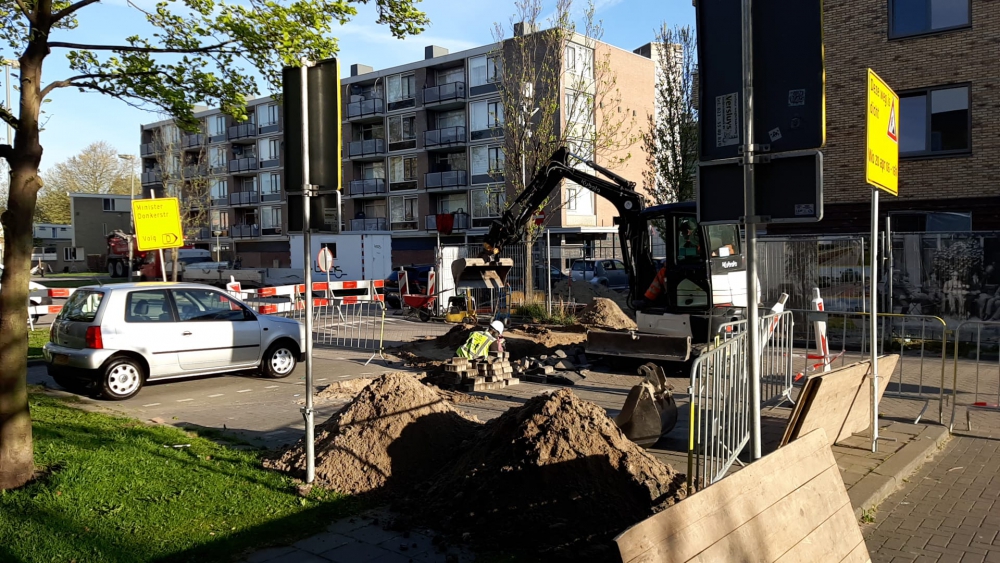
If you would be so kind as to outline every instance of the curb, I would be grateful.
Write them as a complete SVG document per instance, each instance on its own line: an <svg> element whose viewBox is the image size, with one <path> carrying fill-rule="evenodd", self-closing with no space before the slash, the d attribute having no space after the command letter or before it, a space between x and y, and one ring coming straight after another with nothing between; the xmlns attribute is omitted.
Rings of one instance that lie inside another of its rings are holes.
<svg viewBox="0 0 1000 563"><path fill-rule="evenodd" d="M896 490L902 487L907 479L928 460L935 455L950 438L949 430L943 426L928 426L913 440L863 478L848 491L848 495L854 508L855 517L860 520L865 512L876 507Z"/></svg>

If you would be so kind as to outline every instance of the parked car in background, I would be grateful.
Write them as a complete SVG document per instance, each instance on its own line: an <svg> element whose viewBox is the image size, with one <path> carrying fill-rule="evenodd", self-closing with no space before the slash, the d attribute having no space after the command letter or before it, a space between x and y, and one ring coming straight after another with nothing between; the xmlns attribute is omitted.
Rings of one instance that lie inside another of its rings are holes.
<svg viewBox="0 0 1000 563"><path fill-rule="evenodd" d="M613 289L626 289L628 285L628 274L622 261L615 259L579 259L572 264L571 273L573 281L589 281Z"/></svg>
<svg viewBox="0 0 1000 563"><path fill-rule="evenodd" d="M409 292L415 294L422 294L426 293L429 275L429 273L433 265L411 265L403 267L407 272ZM384 293L386 306L390 308L401 308L401 304L399 288L399 270L395 269L384 281Z"/></svg>
<svg viewBox="0 0 1000 563"><path fill-rule="evenodd" d="M298 320L258 314L232 296L216 288L202 284L150 282L81 287L73 293L53 323L49 342L42 348L48 372L60 386L75 391L94 389L107 400L123 400L135 396L147 381L257 369L264 377L281 378L289 376L302 356L305 328Z"/></svg>

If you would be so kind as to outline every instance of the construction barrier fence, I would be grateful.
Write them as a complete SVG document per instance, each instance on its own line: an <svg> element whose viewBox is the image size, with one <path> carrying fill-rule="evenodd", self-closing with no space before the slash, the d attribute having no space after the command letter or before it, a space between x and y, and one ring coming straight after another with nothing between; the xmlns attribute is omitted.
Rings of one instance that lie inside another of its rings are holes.
<svg viewBox="0 0 1000 563"><path fill-rule="evenodd" d="M951 408L949 424L949 430L953 432L959 407L965 412L966 430L971 431L982 423L985 417L996 416L1000 411L1000 321L982 321L972 320L961 323L954 329L953 344L953 362L951 368Z"/></svg>

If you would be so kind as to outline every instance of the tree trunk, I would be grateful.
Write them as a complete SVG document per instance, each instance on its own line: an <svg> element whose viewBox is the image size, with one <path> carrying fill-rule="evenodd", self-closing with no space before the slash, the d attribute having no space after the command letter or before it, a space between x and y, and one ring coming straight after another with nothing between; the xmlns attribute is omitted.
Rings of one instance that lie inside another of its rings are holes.
<svg viewBox="0 0 1000 563"><path fill-rule="evenodd" d="M0 491L15 488L26 483L34 475L32 433L27 390L27 357L28 351L27 324L32 241L32 212L39 183L36 170L31 170L31 165L15 164L12 173L8 209L3 215L5 238L4 271L0 284L4 290L0 294Z"/></svg>
<svg viewBox="0 0 1000 563"><path fill-rule="evenodd" d="M532 249L534 244L534 240L529 240L525 242L525 266L524 281L525 285L524 290L525 300L525 304L535 304L534 269ZM530 239L534 237L526 237Z"/></svg>

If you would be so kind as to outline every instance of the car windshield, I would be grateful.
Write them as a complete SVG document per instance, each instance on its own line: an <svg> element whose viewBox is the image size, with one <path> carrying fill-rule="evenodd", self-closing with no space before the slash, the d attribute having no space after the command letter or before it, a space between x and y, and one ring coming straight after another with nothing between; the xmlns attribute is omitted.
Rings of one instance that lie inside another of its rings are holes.
<svg viewBox="0 0 1000 563"><path fill-rule="evenodd" d="M60 319L79 322L93 322L105 294L101 291L93 290L77 290L71 296L59 314Z"/></svg>

